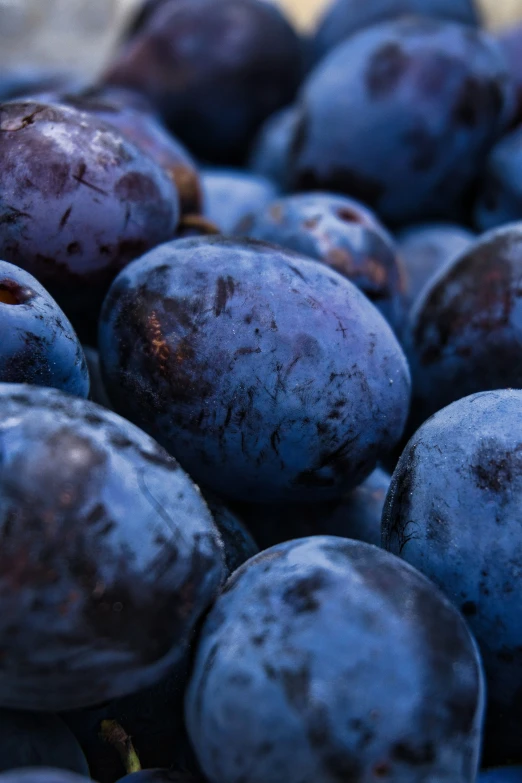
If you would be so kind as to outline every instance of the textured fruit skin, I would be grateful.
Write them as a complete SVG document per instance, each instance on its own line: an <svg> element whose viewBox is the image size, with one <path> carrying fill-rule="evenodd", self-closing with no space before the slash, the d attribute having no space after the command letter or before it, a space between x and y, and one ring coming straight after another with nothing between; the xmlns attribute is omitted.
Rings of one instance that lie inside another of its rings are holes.
<svg viewBox="0 0 522 783"><path fill-rule="evenodd" d="M381 520L383 507L390 483L390 475L378 468L360 485L346 494L339 500L329 501L318 504L255 504L243 503L235 504L234 508L253 533L262 550L292 539L315 535L330 535L354 539L378 546L381 544Z"/></svg>
<svg viewBox="0 0 522 783"><path fill-rule="evenodd" d="M459 225L448 223L439 224L435 223L412 226L402 232L397 238L399 254L404 266L406 278L407 301L410 306L414 303L427 283L446 265L469 249L477 238L471 231Z"/></svg>
<svg viewBox="0 0 522 783"><path fill-rule="evenodd" d="M182 655L195 624L213 598L223 576L222 544L199 492L179 466L160 446L132 425L95 404L53 390L21 385L1 384L0 389L0 451L2 455L0 527L3 542L0 566L0 642L3 654L0 666L0 704L11 708L56 711L90 706L150 685L162 678Z"/></svg>
<svg viewBox="0 0 522 783"><path fill-rule="evenodd" d="M522 373L520 359L522 355L522 320L520 278L522 271L522 223L509 225L484 235L465 253L447 266L428 285L412 311L411 329L407 351L413 378L413 390L411 431L437 411L456 400L479 391L522 387Z"/></svg>
<svg viewBox="0 0 522 783"><path fill-rule="evenodd" d="M53 768L42 767L42 768L35 767L33 768L22 768L6 772L0 775L0 783L87 783L91 779L87 776L83 776L64 770Z"/></svg>
<svg viewBox="0 0 522 783"><path fill-rule="evenodd" d="M108 393L116 409L159 439L199 483L226 497L261 502L321 500L338 497L368 476L383 452L391 449L403 430L409 399L409 371L402 350L382 316L349 281L323 265L258 241L212 238L181 240L158 247L124 271L113 284L104 304L99 336L102 370Z"/></svg>
<svg viewBox="0 0 522 783"><path fill-rule="evenodd" d="M290 176L289 171L291 148L292 141L299 117L299 113L296 107L291 106L283 109L268 118L259 131L252 147L249 158L249 168L255 173L273 181L282 192L288 191L290 184Z"/></svg>
<svg viewBox="0 0 522 783"><path fill-rule="evenodd" d="M506 223L522 220L522 127L505 136L494 148L487 159L475 207L474 216L475 223L479 230L484 231L501 226Z"/></svg>
<svg viewBox="0 0 522 783"><path fill-rule="evenodd" d="M351 281L368 297L397 332L401 330L405 314L403 297L404 277L393 240L374 214L357 201L340 196L321 193L312 193L290 196L277 200L244 220L238 227L236 233L284 247L320 261L334 269Z"/></svg>
<svg viewBox="0 0 522 783"><path fill-rule="evenodd" d="M50 713L39 713L0 709L0 772L23 767L53 767L70 771L89 777L89 769L84 755L75 737L60 718Z"/></svg>
<svg viewBox="0 0 522 783"><path fill-rule="evenodd" d="M70 108L29 101L0 104L0 257L25 269L37 278L57 301L83 339L96 318L101 301L113 278L131 260L174 235L179 215L177 192L169 177L147 156L98 119Z"/></svg>
<svg viewBox="0 0 522 783"><path fill-rule="evenodd" d="M522 391L501 390L479 393L458 401L439 412L421 427L409 442L394 473L383 515L383 546L402 557L432 579L464 614L478 642L484 660L488 693L488 713L483 762L502 764L522 760L520 725L522 718L522 631L520 623L520 575L522 567L522 544L520 539L522 482Z"/></svg>
<svg viewBox="0 0 522 783"><path fill-rule="evenodd" d="M136 104L135 95L132 91L105 86L56 96L57 101L78 110L92 114L115 128L129 141L153 159L172 179L178 191L181 215L196 213L201 211L202 195L199 174L195 163L190 154L178 140L173 137L163 125L160 119L153 114L151 109L147 110Z"/></svg>
<svg viewBox="0 0 522 783"><path fill-rule="evenodd" d="M140 32L124 46L104 77L108 83L125 85L141 90L153 99L171 130L200 160L231 165L243 163L256 132L266 118L293 100L302 74L302 52L298 36L277 7L260 0L179 0L173 3L163 3L150 17Z"/></svg>
<svg viewBox="0 0 522 783"><path fill-rule="evenodd" d="M39 386L53 387L80 397L87 397L89 393L89 374L84 353L72 326L54 300L32 275L9 263L0 260L0 383L27 383Z"/></svg>
<svg viewBox="0 0 522 783"><path fill-rule="evenodd" d="M312 73L302 88L300 104L301 116L293 144L292 182L298 190L325 190L344 193L367 204L387 223L401 224L433 219L459 219L486 154L499 136L512 109L512 92L505 61L497 44L487 33L463 25L420 18L409 18L380 24L356 34L331 53Z"/></svg>
<svg viewBox="0 0 522 783"><path fill-rule="evenodd" d="M374 0L370 2L362 3L357 0L335 0L328 8L320 22L313 43L313 55L317 62L332 49L356 32L384 21L391 20L403 16L416 16L431 17L471 25L479 24L473 0Z"/></svg>
<svg viewBox="0 0 522 783"><path fill-rule="evenodd" d="M462 618L431 583L399 560L374 546L335 537L321 536L288 542L261 553L233 574L205 620L186 701L187 728L204 773L211 783L248 781L252 783L367 781L386 776L387 780L404 783L474 781L478 759L483 703L482 673L477 650Z"/></svg>
<svg viewBox="0 0 522 783"><path fill-rule="evenodd" d="M219 228L223 234L234 234L238 224L246 217L267 205L277 198L278 192L276 185L264 176L250 173L239 169L222 168L206 169L202 172L202 181L205 216Z"/></svg>

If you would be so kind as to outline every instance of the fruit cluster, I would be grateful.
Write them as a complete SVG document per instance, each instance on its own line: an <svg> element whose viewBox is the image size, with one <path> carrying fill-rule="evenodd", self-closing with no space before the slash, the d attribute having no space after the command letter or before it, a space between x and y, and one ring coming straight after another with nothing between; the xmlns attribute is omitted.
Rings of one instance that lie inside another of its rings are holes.
<svg viewBox="0 0 522 783"><path fill-rule="evenodd" d="M145 0L98 83L80 85L47 73L0 75L0 783L322 783L518 783L522 776L522 27L495 37L485 31L471 0L334 0L311 38L300 37L276 6L263 0Z"/></svg>

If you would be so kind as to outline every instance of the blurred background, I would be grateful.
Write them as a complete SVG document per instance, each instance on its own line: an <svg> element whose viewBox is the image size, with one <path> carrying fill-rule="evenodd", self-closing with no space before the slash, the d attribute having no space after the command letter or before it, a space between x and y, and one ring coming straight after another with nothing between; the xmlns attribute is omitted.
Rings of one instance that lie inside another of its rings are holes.
<svg viewBox="0 0 522 783"><path fill-rule="evenodd" d="M93 75L102 68L114 46L121 30L141 0L0 0L0 67L12 66L29 68L36 65L44 64L51 68L61 69L66 68L79 75ZM515 20L522 19L522 0L477 0L489 27L499 29ZM310 29L329 0L266 0L279 3L302 29Z"/></svg>

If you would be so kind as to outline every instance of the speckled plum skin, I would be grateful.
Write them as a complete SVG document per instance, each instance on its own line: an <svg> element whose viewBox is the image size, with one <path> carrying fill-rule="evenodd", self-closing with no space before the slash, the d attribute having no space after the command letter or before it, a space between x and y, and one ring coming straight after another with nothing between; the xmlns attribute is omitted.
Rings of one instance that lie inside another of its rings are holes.
<svg viewBox="0 0 522 783"><path fill-rule="evenodd" d="M202 181L204 209L205 216L220 229L223 234L234 234L239 223L248 216L269 204L277 198L278 194L277 186L272 181L261 175L250 173L240 169L224 168L207 168L202 173Z"/></svg>
<svg viewBox="0 0 522 783"><path fill-rule="evenodd" d="M130 266L115 281L104 303L99 336L101 363L107 390L116 410L155 436L198 482L224 496L259 502L322 500L337 497L364 479L402 434L409 401L409 371L402 350L382 316L348 280L323 265L277 247L253 241L209 237L164 244Z"/></svg>
<svg viewBox="0 0 522 783"><path fill-rule="evenodd" d="M408 227L397 238L399 254L404 267L406 278L406 298L410 308L417 299L427 283L446 265L469 249L477 237L469 230L459 225L448 223L432 223Z"/></svg>
<svg viewBox="0 0 522 783"><path fill-rule="evenodd" d="M0 529L3 543L0 559L0 704L11 708L54 711L87 707L150 685L166 674L184 654L193 627L213 598L223 576L222 543L199 492L179 466L156 442L126 421L95 404L52 390L22 385L0 384L0 451L3 460L0 481Z"/></svg>
<svg viewBox="0 0 522 783"><path fill-rule="evenodd" d="M317 62L332 49L358 31L384 21L404 16L419 16L437 18L475 26L479 22L473 0L371 0L371 2L360 2L360 0L336 0L330 4L319 23L313 42L313 56Z"/></svg>
<svg viewBox="0 0 522 783"><path fill-rule="evenodd" d="M408 18L380 24L356 34L331 53L312 73L303 86L300 103L301 116L293 143L292 182L298 190L324 190L344 193L366 203L388 224L403 224L432 219L459 220L467 205L466 201L485 156L500 134L511 111L513 94L504 58L494 39L485 32L454 23L418 18Z"/></svg>
<svg viewBox="0 0 522 783"><path fill-rule="evenodd" d="M330 535L358 540L377 546L381 545L381 523L382 511L391 480L389 474L379 468L357 487L344 495L341 499L314 504L307 503L291 504L261 504L241 503L235 504L234 509L252 532L262 550L292 539L315 535Z"/></svg>
<svg viewBox="0 0 522 783"><path fill-rule="evenodd" d="M240 223L235 233L282 246L323 262L350 280L368 297L397 332L401 331L405 317L404 296L405 279L392 237L380 223L377 217L360 203L345 197L322 193L312 193L289 196L278 200L263 208Z"/></svg>
<svg viewBox="0 0 522 783"><path fill-rule="evenodd" d="M0 104L0 257L25 269L36 277L58 302L83 339L89 330L85 323L95 321L101 301L113 278L131 260L174 235L179 215L178 196L175 186L164 171L112 128L95 118L71 108L29 101Z"/></svg>
<svg viewBox="0 0 522 783"><path fill-rule="evenodd" d="M479 190L474 213L475 223L479 230L485 231L522 218L522 127L504 137L493 149L488 157Z"/></svg>
<svg viewBox="0 0 522 783"><path fill-rule="evenodd" d="M53 387L77 396L86 398L89 394L89 374L84 353L72 326L54 300L32 275L9 263L0 260L0 383L26 383L39 386Z"/></svg>
<svg viewBox="0 0 522 783"><path fill-rule="evenodd" d="M116 128L123 136L148 155L168 173L178 190L181 215L197 213L201 211L202 195L199 174L195 163L191 156L181 143L171 135L151 109L146 110L135 104L135 95L132 91L106 86L87 89L81 92L57 95L56 100L81 111L92 114Z"/></svg>
<svg viewBox="0 0 522 783"><path fill-rule="evenodd" d="M299 37L276 5L257 0L177 0L177 2L161 3L145 22L140 32L125 45L109 67L104 78L107 83L128 86L145 92L154 101L171 130L199 159L218 164L235 165L243 163L256 132L267 117L293 100L302 75L303 57Z"/></svg>
<svg viewBox="0 0 522 783"><path fill-rule="evenodd" d="M270 117L263 125L257 135L251 150L249 158L249 167L254 173L266 177L274 182L282 192L286 192L290 186L290 178L289 171L291 147L292 141L299 117L299 113L296 107L292 106L281 110Z"/></svg>
<svg viewBox="0 0 522 783"><path fill-rule="evenodd" d="M522 543L520 532L522 517L522 391L501 390L476 394L458 401L439 412L421 427L409 442L394 473L383 515L383 545L419 569L436 583L465 615L479 644L484 661L488 690L488 716L483 759L489 763L521 762L520 726L522 718L522 627L520 623L520 590L522 567Z"/></svg>
<svg viewBox="0 0 522 783"><path fill-rule="evenodd" d="M476 392L504 388L522 388L522 290L519 285L522 272L522 223L516 223L483 235L464 254L448 265L427 285L412 311L407 350L412 372L413 390L411 431L437 411L456 400Z"/></svg>
<svg viewBox="0 0 522 783"><path fill-rule="evenodd" d="M211 783L317 783L361 783L383 778L394 783L473 783L477 769L483 706L483 687L480 656L463 620L441 593L418 572L377 547L336 537L321 536L288 542L267 550L246 563L229 580L204 623L186 700L186 722L201 768Z"/></svg>

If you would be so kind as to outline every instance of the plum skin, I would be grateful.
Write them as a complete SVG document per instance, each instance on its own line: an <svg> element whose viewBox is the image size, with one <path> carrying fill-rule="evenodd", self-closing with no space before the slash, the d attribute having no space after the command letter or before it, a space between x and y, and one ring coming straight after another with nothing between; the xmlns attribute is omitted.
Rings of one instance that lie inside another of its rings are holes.
<svg viewBox="0 0 522 783"><path fill-rule="evenodd" d="M405 357L388 324L359 290L339 274L318 263L276 247L257 242L213 237L178 241L161 246L131 265L115 281L104 303L99 335L100 355L105 385L115 409L157 438L202 485L231 498L265 502L332 498L359 483L373 470L379 457L401 437L409 401L409 373Z"/></svg>

